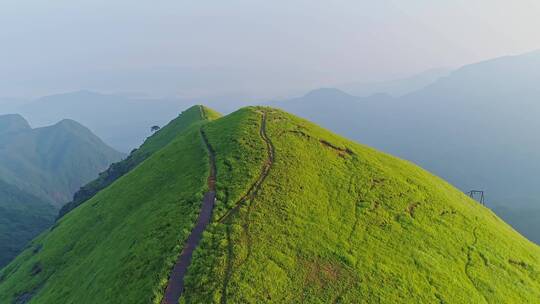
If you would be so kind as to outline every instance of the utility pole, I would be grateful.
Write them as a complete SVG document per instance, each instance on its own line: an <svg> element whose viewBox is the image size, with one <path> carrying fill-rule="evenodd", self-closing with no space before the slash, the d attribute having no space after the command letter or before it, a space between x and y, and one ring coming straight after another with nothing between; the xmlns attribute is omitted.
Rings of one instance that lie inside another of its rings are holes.
<svg viewBox="0 0 540 304"><path fill-rule="evenodd" d="M485 200L484 191L478 190L472 190L468 192L465 193L468 195L472 198L478 201L483 205L485 205Z"/></svg>

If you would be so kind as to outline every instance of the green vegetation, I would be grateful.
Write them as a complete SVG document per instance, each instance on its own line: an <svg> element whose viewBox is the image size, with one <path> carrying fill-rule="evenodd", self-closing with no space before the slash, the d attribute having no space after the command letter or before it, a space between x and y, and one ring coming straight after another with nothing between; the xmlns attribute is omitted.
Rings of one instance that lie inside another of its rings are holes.
<svg viewBox="0 0 540 304"><path fill-rule="evenodd" d="M483 303L522 303L533 302L540 297L540 248L526 240L489 211L445 182L414 165L334 135L308 122L279 111L268 109L268 134L276 149L275 161L257 196L240 208L230 223L214 224L203 244L197 251L189 274L184 301L188 303L230 302L273 303L381 302L386 303L408 302ZM229 193L229 198L221 205L229 205L241 195L240 188L249 189L244 177L250 173L245 167L252 167L247 161L228 168L221 160L218 167L219 194ZM260 115L253 109L248 109L242 122L237 122L243 131L236 130L239 142L258 138L259 143L241 146L243 159L252 160L263 156L265 147L259 135L259 124L253 123ZM222 119L208 126L208 134L219 160L234 158L236 153L219 141Z"/></svg>
<svg viewBox="0 0 540 304"><path fill-rule="evenodd" d="M33 303L149 303L162 290L171 267L197 216L201 198L206 186L206 174L208 170L208 162L205 148L201 140L198 128L191 128L172 142L109 187L63 217L51 231L34 240L32 245L3 270L0 276L5 278L0 284L0 303L9 303L32 296Z"/></svg>
<svg viewBox="0 0 540 304"><path fill-rule="evenodd" d="M52 224L56 210L46 202L32 195L26 193L0 180L0 269L4 266L22 250L27 243Z"/></svg>
<svg viewBox="0 0 540 304"><path fill-rule="evenodd" d="M197 217L203 193L207 190L208 158L199 131L202 127L216 153L218 197L212 223L208 228L189 268L182 303L531 303L540 298L540 248L522 237L490 211L440 179L412 164L339 137L313 124L283 112L268 108L250 107L211 122L201 120L179 133L172 142L153 154L133 170L61 219L51 231L34 240L31 246L0 272L0 302L59 303L159 303L167 277ZM264 111L267 117L266 132L262 132Z"/></svg>
<svg viewBox="0 0 540 304"><path fill-rule="evenodd" d="M218 118L220 114L210 109L199 106L194 106L186 110L164 127L146 139L139 149L133 150L127 158L119 162L113 164L105 171L101 173L98 178L82 187L75 194L73 200L62 207L59 213L59 218L89 199L121 177L129 172L157 151L164 147L177 137L178 135L189 127L198 122L206 120L212 120Z"/></svg>

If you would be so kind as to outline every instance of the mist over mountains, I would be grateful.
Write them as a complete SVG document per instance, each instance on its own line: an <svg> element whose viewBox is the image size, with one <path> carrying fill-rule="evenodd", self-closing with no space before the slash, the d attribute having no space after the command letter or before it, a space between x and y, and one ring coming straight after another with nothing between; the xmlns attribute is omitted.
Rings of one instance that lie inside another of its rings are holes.
<svg viewBox="0 0 540 304"><path fill-rule="evenodd" d="M85 90L45 96L34 100L5 100L0 106L0 114L19 113L26 117L32 125L41 126L49 125L66 118L77 121L87 127L109 145L120 151L127 153L141 144L147 136L151 135L150 127L154 125L163 126L179 114L183 110L198 102L205 102L226 113L237 107L253 103L253 99L249 96L236 94L199 98L183 99L175 97L167 98L153 98L137 96L130 96L130 94L106 94Z"/></svg>
<svg viewBox="0 0 540 304"><path fill-rule="evenodd" d="M150 126L155 125L161 125L172 119L183 105L171 100L161 99L135 99L118 95L104 94L88 91L79 91L68 93L46 96L25 104L20 108L20 112L35 125L46 125L64 118L73 119L88 127L107 143L120 151L127 152L139 145L150 132Z"/></svg>
<svg viewBox="0 0 540 304"><path fill-rule="evenodd" d="M277 106L314 121L340 134L412 161L443 177L464 191L479 189L486 191L488 203L504 217L508 207L519 211L506 218L513 224L522 221L534 223L534 219L518 219L515 214L526 214L530 208L540 208L537 171L540 167L540 144L531 131L540 129L538 120L540 91L536 83L540 76L540 51L523 55L504 57L469 65L451 72L447 69L437 69L399 80L377 83L354 83L333 88L318 89L298 98L270 102L266 104ZM16 101L16 108L34 124L45 125L67 117L83 123L114 148L126 152L138 146L150 133L149 126L163 125L175 117L177 113L195 103L204 103L225 113L234 108L257 102L245 95L225 96L206 99L155 98L80 91L48 96L32 101ZM1 104L13 105L13 100ZM540 241L540 234L533 239Z"/></svg>
<svg viewBox="0 0 540 304"><path fill-rule="evenodd" d="M384 93L396 97L402 96L416 91L430 85L439 79L450 74L452 70L448 68L434 68L419 74L394 80L375 82L351 83L335 86L337 88L355 96L366 97L380 93Z"/></svg>
<svg viewBox="0 0 540 304"><path fill-rule="evenodd" d="M239 107L260 103L265 100L264 96L254 97L252 84L254 76L260 82L270 75L254 75L248 71L218 69L156 68L154 69L104 73L101 77L92 76L84 83L89 87L100 88L109 93L87 90L81 90L44 96L36 99L28 99L0 98L0 114L19 113L26 117L32 125L45 126L65 118L72 119L88 127L107 143L116 149L126 153L137 147L150 134L150 125L164 125L176 116L178 112L197 103L206 104L224 113L230 113ZM448 69L435 69L401 79L369 83L349 83L339 87L359 96L382 92L391 95L399 95L419 89L448 73ZM274 81L267 80L266 84L276 86L272 92L287 92L287 97L305 91L301 88L284 88ZM65 87L69 87L70 81L66 79ZM299 79L309 73L295 76ZM308 80L303 87L309 87ZM209 89L215 95L208 95ZM153 96L170 96L168 97L151 97Z"/></svg>

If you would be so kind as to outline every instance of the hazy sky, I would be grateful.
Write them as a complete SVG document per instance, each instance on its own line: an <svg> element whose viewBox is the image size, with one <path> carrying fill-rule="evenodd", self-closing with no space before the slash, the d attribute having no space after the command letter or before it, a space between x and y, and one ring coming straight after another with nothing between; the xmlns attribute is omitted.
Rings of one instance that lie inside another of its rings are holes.
<svg viewBox="0 0 540 304"><path fill-rule="evenodd" d="M540 27L540 2L536 0L405 0L382 0L372 1L350 0L290 0L284 1L228 0L200 1L164 0L152 1L98 0L86 1L0 0L0 96L28 96L82 88L111 90L109 79L145 74L147 70L181 68L181 73L199 76L197 94L220 94L227 90L234 93L249 89L251 94L277 94L284 90L330 85L345 82L389 79L408 75L435 67L454 67L489 58L540 49L538 34ZM223 88L213 89L211 83L219 83L224 77ZM179 90L190 90L190 84L181 85L179 80ZM126 85L117 90L133 89ZM214 82L205 82L207 77Z"/></svg>

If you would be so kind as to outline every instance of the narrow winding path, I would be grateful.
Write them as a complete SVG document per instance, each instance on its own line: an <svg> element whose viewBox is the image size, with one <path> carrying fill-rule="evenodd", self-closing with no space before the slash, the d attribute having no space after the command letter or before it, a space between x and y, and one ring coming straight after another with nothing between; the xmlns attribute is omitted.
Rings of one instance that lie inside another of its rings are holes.
<svg viewBox="0 0 540 304"><path fill-rule="evenodd" d="M250 203L249 207L251 207L251 203L256 197L261 186L267 177L274 162L275 156L275 149L273 144L266 132L267 118L267 113L265 110L262 114L261 124L259 132L261 139L265 142L267 150L267 158L263 164L260 174L256 181L251 186L245 195L239 199L233 208L218 220L221 224L230 219L231 215L238 211L239 208L245 203L249 201ZM226 272L222 288L222 293L221 304L227 304L227 290L229 281L234 271L233 266L233 253L231 241L231 234L230 227L227 225L227 237L228 247ZM251 250L251 243L249 233L249 231L246 231L248 238L248 255L245 259L249 258ZM246 227L249 230L249 222Z"/></svg>
<svg viewBox="0 0 540 304"><path fill-rule="evenodd" d="M478 227L474 227L473 232L473 236L474 238L472 244L467 247L467 260L465 266L465 273L469 280L471 284L477 291L483 299L484 299L485 303L490 303L482 291L477 285L472 274L471 273L470 269L472 266L472 255L477 245L478 241L477 231Z"/></svg>
<svg viewBox="0 0 540 304"><path fill-rule="evenodd" d="M265 143L267 147L267 158L264 163L261 172L258 177L256 181L252 184L244 196L243 196L235 203L234 207L227 212L220 218L218 220L219 223L223 223L234 213L241 207L244 202L251 200L256 196L258 192L260 187L268 175L274 161L275 150L272 142L268 136L266 132L267 117L267 113L263 111L262 115L261 124L259 134Z"/></svg>
<svg viewBox="0 0 540 304"><path fill-rule="evenodd" d="M210 165L210 173L207 181L209 190L206 193L203 198L201 210L198 217L196 225L189 236L177 261L172 271L161 304L177 304L181 296L184 289L184 277L191 262L193 252L196 248L202 237L202 234L206 227L210 222L215 201L216 193L215 187L216 177L216 172L215 153L208 141L206 135L201 128L200 132L207 149L209 155Z"/></svg>

